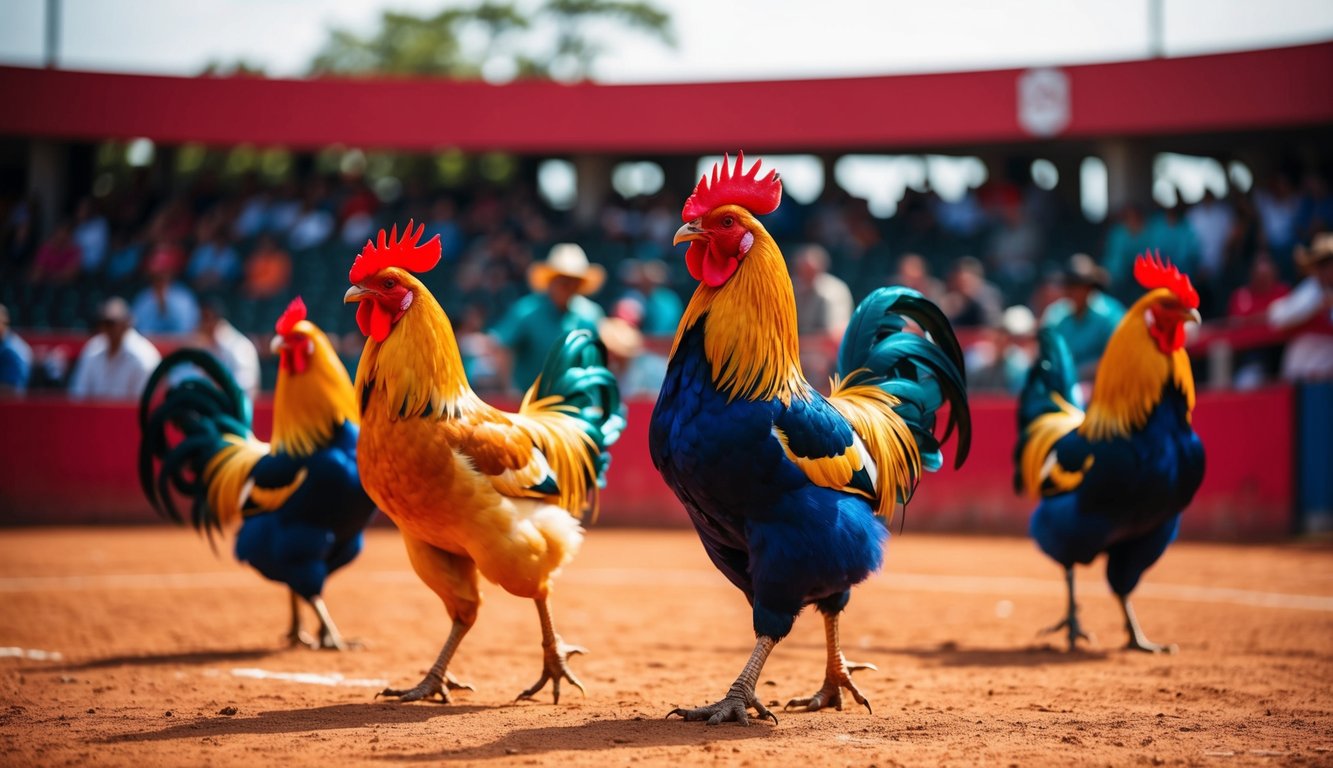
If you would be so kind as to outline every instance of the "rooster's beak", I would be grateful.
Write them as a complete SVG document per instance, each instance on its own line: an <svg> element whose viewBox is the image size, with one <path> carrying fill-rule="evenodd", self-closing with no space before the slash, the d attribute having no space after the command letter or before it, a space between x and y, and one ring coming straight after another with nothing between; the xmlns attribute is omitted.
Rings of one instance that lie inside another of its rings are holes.
<svg viewBox="0 0 1333 768"><path fill-rule="evenodd" d="M370 295L372 292L353 284L344 295L344 303L353 303L361 301Z"/></svg>
<svg viewBox="0 0 1333 768"><path fill-rule="evenodd" d="M1191 309L1185 313L1185 318L1188 322L1192 322L1197 325L1202 323L1201 315L1197 309Z"/></svg>
<svg viewBox="0 0 1333 768"><path fill-rule="evenodd" d="M675 234L673 241L673 246L684 242L697 240L704 236L704 231L700 226L701 219L695 219L681 227Z"/></svg>

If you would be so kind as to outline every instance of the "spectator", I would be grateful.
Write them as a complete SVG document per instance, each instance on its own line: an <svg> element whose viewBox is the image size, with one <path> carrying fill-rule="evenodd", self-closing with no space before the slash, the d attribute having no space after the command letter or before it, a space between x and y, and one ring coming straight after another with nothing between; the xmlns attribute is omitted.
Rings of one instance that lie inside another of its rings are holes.
<svg viewBox="0 0 1333 768"><path fill-rule="evenodd" d="M1290 175L1284 171L1276 174L1267 188L1256 190L1253 197L1266 245L1277 261L1280 272L1287 272L1291 262L1288 258L1299 237L1300 218L1304 204Z"/></svg>
<svg viewBox="0 0 1333 768"><path fill-rule="evenodd" d="M173 280L171 271L157 268L150 275L150 284L139 293L133 304L133 315L139 320L139 329L148 334L183 334L195 331L199 324L199 309L197 301L191 291Z"/></svg>
<svg viewBox="0 0 1333 768"><path fill-rule="evenodd" d="M7 307L0 305L0 397L23 396L29 383L32 361L32 353L30 347L16 334L9 328L10 318Z"/></svg>
<svg viewBox="0 0 1333 768"><path fill-rule="evenodd" d="M1195 232L1187 219L1181 215L1181 206L1174 206L1165 209L1156 215L1149 224L1146 237L1152 249L1158 252L1161 257L1168 260L1182 272L1193 277L1198 274L1198 269L1200 246Z"/></svg>
<svg viewBox="0 0 1333 768"><path fill-rule="evenodd" d="M930 274L928 265L923 257L914 253L906 253L898 259L896 272L890 279L890 283L910 288L916 290L932 301L938 303L943 300L944 290L942 283Z"/></svg>
<svg viewBox="0 0 1333 768"><path fill-rule="evenodd" d="M32 278L34 282L56 285L69 284L77 278L80 270L82 257L77 243L74 239L71 223L66 220L58 223L50 236L38 249L33 267Z"/></svg>
<svg viewBox="0 0 1333 768"><path fill-rule="evenodd" d="M1003 296L997 287L986 280L984 266L980 260L970 256L958 259L949 278L949 289L942 301L941 307L953 325L964 327L994 327L999 324L1003 308Z"/></svg>
<svg viewBox="0 0 1333 768"><path fill-rule="evenodd" d="M110 231L107 221L97 210L92 198L85 198L80 201L77 211L76 222L72 236L80 249L81 257L81 268L84 274L96 274L101 270L106 257L110 238Z"/></svg>
<svg viewBox="0 0 1333 768"><path fill-rule="evenodd" d="M330 213L319 206L312 197L305 205L297 216L288 235L288 242L293 249L302 250L323 244L332 234L336 226L336 221Z"/></svg>
<svg viewBox="0 0 1333 768"><path fill-rule="evenodd" d="M674 334L683 313L683 304L678 294L667 286L668 269L665 263L657 259L640 261L631 259L622 263L620 273L622 281L629 289L625 296L639 303L642 311L642 321L639 325L640 332L647 336L665 336Z"/></svg>
<svg viewBox="0 0 1333 768"><path fill-rule="evenodd" d="M599 322L599 335L608 350L609 366L617 378L621 396L625 398L636 397L655 398L666 376L668 361L664 355L646 349L643 335L636 326L637 305L622 299L614 315Z"/></svg>
<svg viewBox="0 0 1333 768"><path fill-rule="evenodd" d="M246 261L243 293L250 299L268 299L287 292L291 284L292 272L292 262L288 253L280 247L272 236L268 234L261 236L254 250Z"/></svg>
<svg viewBox="0 0 1333 768"><path fill-rule="evenodd" d="M424 240L436 235L440 237L442 258L446 263L455 261L461 256L466 245L466 239L457 219L457 206L453 199L442 196L433 203L424 235Z"/></svg>
<svg viewBox="0 0 1333 768"><path fill-rule="evenodd" d="M1246 326L1263 325L1267 324L1267 312L1272 303L1289 293L1289 287L1279 279L1276 266L1266 252L1261 251L1257 254L1252 267L1249 282L1235 291L1229 299L1228 318L1233 325ZM1280 345L1244 351L1237 356L1233 384L1237 389L1250 389L1262 384L1279 370L1281 355Z"/></svg>
<svg viewBox="0 0 1333 768"><path fill-rule="evenodd" d="M133 328L133 320L129 307L123 299L114 296L103 304L99 313L97 331L80 353L70 383L69 394L72 399L136 400L141 394L151 373L160 362L161 356L153 345Z"/></svg>
<svg viewBox="0 0 1333 768"><path fill-rule="evenodd" d="M1265 250L1256 254L1251 270L1249 282L1232 293L1228 307L1228 318L1235 325L1252 325L1267 323L1267 310L1273 302L1289 293L1290 287L1280 280L1275 263Z"/></svg>
<svg viewBox="0 0 1333 768"><path fill-rule="evenodd" d="M473 389L479 392L504 390L504 384L496 365L493 343L485 331L486 308L479 304L469 304L460 315L454 329L468 382Z"/></svg>
<svg viewBox="0 0 1333 768"><path fill-rule="evenodd" d="M195 290L202 292L232 284L240 273L239 259L235 250L225 237L222 222L214 220L208 223L203 229L202 237L190 256L186 275Z"/></svg>
<svg viewBox="0 0 1333 768"><path fill-rule="evenodd" d="M198 335L200 348L210 353L219 360L235 379L237 383L252 399L258 394L260 381L260 365L256 347L250 339L235 328L224 316L224 307L215 299L204 302L200 310L199 330Z"/></svg>
<svg viewBox="0 0 1333 768"><path fill-rule="evenodd" d="M1203 198L1187 212L1186 218L1193 230L1199 245L1198 275L1201 282L1214 284L1222 277L1225 264L1227 242L1231 235L1235 214L1231 205L1217 198L1211 190L1205 189Z"/></svg>
<svg viewBox="0 0 1333 768"><path fill-rule="evenodd" d="M515 302L490 332L509 355L501 355L501 370L509 373L506 377L516 392L524 391L536 378L550 349L570 331L581 329L597 331L597 324L604 316L602 309L587 297L600 289L606 277L605 268L589 262L583 249L576 244L562 243L552 248L546 261L533 264L527 273L532 293Z"/></svg>
<svg viewBox="0 0 1333 768"><path fill-rule="evenodd" d="M821 245L807 244L798 250L793 259L795 296L798 324L798 332L802 335L817 335L834 338L840 337L849 321L854 307L851 293L846 283L828 272L830 260L828 252Z"/></svg>
<svg viewBox="0 0 1333 768"><path fill-rule="evenodd" d="M1087 254L1076 254L1070 258L1064 277L1065 296L1048 307L1042 318L1041 326L1052 328L1067 343L1081 380L1091 380L1107 343L1117 327L1125 311L1123 305L1105 293L1108 283L1107 273Z"/></svg>
<svg viewBox="0 0 1333 768"><path fill-rule="evenodd" d="M1104 289L1113 290L1116 296L1123 299L1139 290L1132 276L1132 265L1137 256L1154 248L1143 210L1139 205L1131 203L1122 209L1118 222L1112 226L1107 236L1103 260L1110 284Z"/></svg>
<svg viewBox="0 0 1333 768"><path fill-rule="evenodd" d="M966 349L964 356L969 389L1004 391L1014 396L1021 391L1036 353L1036 317L1026 306L1016 305L1004 310L998 327L990 327L984 338Z"/></svg>
<svg viewBox="0 0 1333 768"><path fill-rule="evenodd" d="M1308 274L1291 293L1273 302L1268 309L1268 324L1277 329L1294 331L1295 335L1287 345L1282 362L1282 377L1289 381L1324 381L1333 379L1333 233L1321 233L1315 237L1310 249L1298 248L1295 255L1297 262Z"/></svg>

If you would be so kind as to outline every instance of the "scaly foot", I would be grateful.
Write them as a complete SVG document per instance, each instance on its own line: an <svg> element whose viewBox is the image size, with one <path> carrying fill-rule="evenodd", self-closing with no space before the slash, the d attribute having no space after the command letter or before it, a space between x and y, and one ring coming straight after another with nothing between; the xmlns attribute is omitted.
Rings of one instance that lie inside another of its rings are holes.
<svg viewBox="0 0 1333 768"><path fill-rule="evenodd" d="M1041 631L1040 635L1048 635L1067 629L1068 650L1072 652L1077 649L1077 641L1081 639L1090 643L1092 639L1089 634L1082 630L1076 614L1071 614L1058 623Z"/></svg>
<svg viewBox="0 0 1333 768"><path fill-rule="evenodd" d="M1148 641L1145 637L1131 635L1130 639L1126 647L1127 650L1139 651L1154 654L1166 654L1171 655L1178 653L1178 646L1175 644L1159 644Z"/></svg>
<svg viewBox="0 0 1333 768"><path fill-rule="evenodd" d="M446 672L442 678L429 674L416 686L410 689L386 689L375 696L394 697L404 702L427 700L437 697L441 703L451 703L448 691L455 690L462 690L475 691L470 684L457 682L450 673Z"/></svg>
<svg viewBox="0 0 1333 768"><path fill-rule="evenodd" d="M586 649L580 646L565 644L557 635L553 644L544 648L544 658L543 671L538 681L516 697L515 701L531 699L550 681L552 685L553 703L559 704L561 681L566 679L586 695L583 685L568 667L568 659L575 655L588 653Z"/></svg>
<svg viewBox="0 0 1333 768"><path fill-rule="evenodd" d="M710 705L691 709L677 708L668 713L667 718L677 714L687 721L706 721L707 726L717 725L724 722L735 722L748 727L750 721L749 709L754 708L759 720L772 720L776 726L778 718L760 702L752 689L745 692L740 692L734 689L723 699Z"/></svg>
<svg viewBox="0 0 1333 768"><path fill-rule="evenodd" d="M304 647L314 649L321 647L321 643L304 631L297 629L292 629L285 637L289 647Z"/></svg>
<svg viewBox="0 0 1333 768"><path fill-rule="evenodd" d="M785 708L802 707L809 713L828 707L842 711L842 689L846 688L852 695L853 699L873 714L870 703L854 684L850 674L863 669L878 670L873 664L850 662L840 656L840 663L838 668L827 673L823 686L812 697L793 699L786 704Z"/></svg>

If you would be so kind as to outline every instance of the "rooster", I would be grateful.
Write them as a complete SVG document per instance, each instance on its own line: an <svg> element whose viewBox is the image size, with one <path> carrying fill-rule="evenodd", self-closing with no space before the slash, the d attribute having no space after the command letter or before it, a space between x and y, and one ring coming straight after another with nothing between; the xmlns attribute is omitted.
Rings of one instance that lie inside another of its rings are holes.
<svg viewBox="0 0 1333 768"><path fill-rule="evenodd" d="M909 501L922 472L942 466L941 441L958 428L957 465L965 460L971 436L960 347L943 313L917 292L903 288L879 288L856 309L841 346L831 393L826 399L804 379L800 365L794 292L781 252L756 216L774 212L781 201L781 183L775 171L760 179L758 163L746 174L739 154L733 170L726 159L699 183L685 205L675 243L690 242L685 263L699 284L678 327L665 380L650 424L650 451L654 464L686 508L712 562L749 599L757 641L750 659L724 698L708 706L671 711L687 720L749 722L750 707L763 719L777 719L756 697L755 684L764 662L806 604L814 604L824 617L828 660L822 687L813 696L790 700L788 707L841 709L843 688L869 710L870 703L851 681L850 672L871 666L846 661L839 645L839 617L848 604L851 588L880 567L894 506ZM944 438L934 437L935 416L946 400L951 405ZM906 330L906 318L915 321L934 338L934 344Z"/></svg>
<svg viewBox="0 0 1333 768"><path fill-rule="evenodd" d="M157 511L179 523L184 520L173 495L173 488L192 500L190 523L208 536L239 521L234 556L290 590L291 623L288 638L291 643L344 651L349 646L334 624L322 596L325 578L357 557L363 545L363 530L374 516L374 506L360 485L356 463L359 418L350 378L327 337L306 318L306 307L298 296L277 321L273 349L280 354L271 445L258 441L252 431L252 406L229 372L206 351L182 349L166 357L152 375L141 398L139 472L142 488ZM300 608L302 600L314 609L320 625L320 638L312 639L302 631ZM159 384L184 376L177 384L169 384L160 404L153 405ZM168 426L184 436L176 443Z"/></svg>
<svg viewBox="0 0 1333 768"><path fill-rule="evenodd" d="M543 664L540 679L517 698L530 699L550 681L558 704L562 679L584 690L566 662L583 648L565 644L553 625L548 603L553 577L577 553L583 537L582 516L595 515L598 491L610 458L607 452L625 424L614 377L606 367L605 347L587 331L572 331L550 353L537 380L527 392L517 413L506 413L483 402L470 388L450 320L432 295L413 274L433 269L442 254L439 238L419 243L424 227L409 225L403 235L379 233L378 242L368 242L351 267L345 301L358 303L357 322L367 339L354 382L364 423L358 464L368 493L401 530L412 566L422 581L442 599L453 627L434 665L419 684L409 689L387 689L380 694L409 702L434 697L449 702L449 689L464 688L447 670L453 654L478 617L478 573L515 595L535 600L542 634Z"/></svg>
<svg viewBox="0 0 1333 768"><path fill-rule="evenodd" d="M1039 499L1029 529L1041 550L1066 569L1067 615L1047 632L1066 631L1070 650L1087 637L1078 620L1074 591L1074 564L1089 564L1100 552L1107 552L1107 579L1120 602L1131 649L1150 652L1174 651L1176 647L1149 642L1140 627L1129 599L1145 570L1156 562L1176 536L1181 516L1203 480L1205 459L1203 445L1190 424L1196 394L1189 359L1184 349L1186 323L1199 323L1199 297L1188 277L1158 258L1144 254L1137 259L1132 273L1147 292L1128 310L1107 345L1097 371L1087 412L1078 407L1074 362L1060 337L1049 331L1041 332L1039 357L1031 369L1019 402L1019 439L1015 452L1015 489Z"/></svg>

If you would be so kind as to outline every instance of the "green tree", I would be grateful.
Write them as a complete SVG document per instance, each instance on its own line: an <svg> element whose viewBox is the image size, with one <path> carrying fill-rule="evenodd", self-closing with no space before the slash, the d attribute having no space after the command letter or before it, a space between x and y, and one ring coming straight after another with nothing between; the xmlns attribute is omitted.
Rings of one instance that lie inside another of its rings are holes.
<svg viewBox="0 0 1333 768"><path fill-rule="evenodd" d="M333 29L310 65L311 74L372 74L434 75L456 78L478 78L484 73L501 77L587 79L597 59L607 49L593 30L611 34L627 31L639 33L667 45L675 45L668 15L649 2L625 2L614 0L547 0L528 12L513 2L483 2L475 6L447 8L435 14L422 16L392 11L383 12L377 29L365 37L347 29ZM545 28L555 29L554 46L539 33Z"/></svg>

